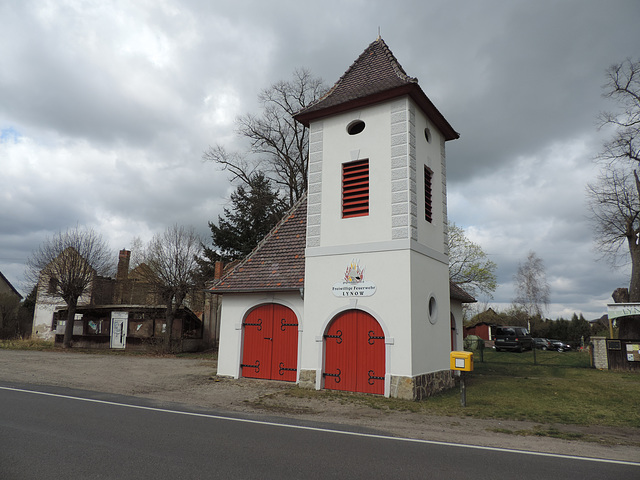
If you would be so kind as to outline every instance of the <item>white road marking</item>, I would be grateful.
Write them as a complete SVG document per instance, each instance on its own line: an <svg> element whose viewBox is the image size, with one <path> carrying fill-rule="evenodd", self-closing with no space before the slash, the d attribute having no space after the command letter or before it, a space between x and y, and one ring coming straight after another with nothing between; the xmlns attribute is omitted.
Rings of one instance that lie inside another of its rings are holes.
<svg viewBox="0 0 640 480"><path fill-rule="evenodd" d="M494 447L461 444L446 442L379 435L314 427L296 425L230 417L218 415L197 413L143 406L93 399L16 388L0 386L0 390L5 390L80 401L94 403L172 414L254 424L320 432L386 440L407 442L481 450L547 457L614 464L636 466L640 466L640 462L623 461L610 459L593 458L513 449Z"/></svg>

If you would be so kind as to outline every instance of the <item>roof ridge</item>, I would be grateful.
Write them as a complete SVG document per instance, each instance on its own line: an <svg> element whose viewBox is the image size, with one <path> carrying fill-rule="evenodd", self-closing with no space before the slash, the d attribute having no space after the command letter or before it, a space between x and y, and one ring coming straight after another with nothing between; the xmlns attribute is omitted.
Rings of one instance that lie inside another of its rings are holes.
<svg viewBox="0 0 640 480"><path fill-rule="evenodd" d="M372 45L375 43L380 43L388 57L392 66L398 77L405 81L412 83L418 83L417 77L412 77L408 75L388 46L380 36L376 41L371 44Z"/></svg>

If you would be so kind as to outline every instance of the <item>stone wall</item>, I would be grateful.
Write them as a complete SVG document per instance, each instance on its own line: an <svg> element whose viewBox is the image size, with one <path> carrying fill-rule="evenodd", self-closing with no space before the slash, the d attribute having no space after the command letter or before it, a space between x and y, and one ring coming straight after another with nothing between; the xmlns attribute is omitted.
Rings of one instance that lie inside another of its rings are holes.
<svg viewBox="0 0 640 480"><path fill-rule="evenodd" d="M298 384L301 388L316 389L316 370L300 370L300 375Z"/></svg>
<svg viewBox="0 0 640 480"><path fill-rule="evenodd" d="M595 368L603 370L607 370L609 368L608 361L607 352L606 337L591 337L593 364Z"/></svg>
<svg viewBox="0 0 640 480"><path fill-rule="evenodd" d="M414 377L392 376L391 381L390 396L392 397L413 400L422 400L440 392L455 387L455 379L454 372L450 370L441 371L419 375Z"/></svg>

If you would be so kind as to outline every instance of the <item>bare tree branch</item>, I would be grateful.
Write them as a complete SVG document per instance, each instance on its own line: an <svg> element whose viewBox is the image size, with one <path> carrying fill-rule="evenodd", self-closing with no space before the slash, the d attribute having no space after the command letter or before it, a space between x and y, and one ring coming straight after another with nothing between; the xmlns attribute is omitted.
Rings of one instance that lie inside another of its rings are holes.
<svg viewBox="0 0 640 480"><path fill-rule="evenodd" d="M306 192L308 172L308 129L294 120L293 115L323 95L326 90L321 79L315 77L306 69L294 70L292 81L279 81L261 92L258 97L262 108L262 115L245 114L236 118L236 130L239 135L249 140L249 151L244 154L227 152L224 147L218 144L204 152L203 158L208 161L213 161L232 174L232 180L238 180L247 186L254 173L260 170L285 194L289 208Z"/></svg>

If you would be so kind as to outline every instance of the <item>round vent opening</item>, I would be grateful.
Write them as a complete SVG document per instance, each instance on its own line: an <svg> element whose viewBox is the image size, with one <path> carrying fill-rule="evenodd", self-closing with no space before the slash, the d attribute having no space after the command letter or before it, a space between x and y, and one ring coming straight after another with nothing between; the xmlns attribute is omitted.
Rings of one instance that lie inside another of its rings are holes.
<svg viewBox="0 0 640 480"><path fill-rule="evenodd" d="M362 132L365 128L365 124L362 120L357 120L352 122L347 126L347 131L349 135L356 135Z"/></svg>
<svg viewBox="0 0 640 480"><path fill-rule="evenodd" d="M431 295L428 302L428 318L431 324L435 324L437 322L438 316L438 312L437 305L435 297Z"/></svg>

